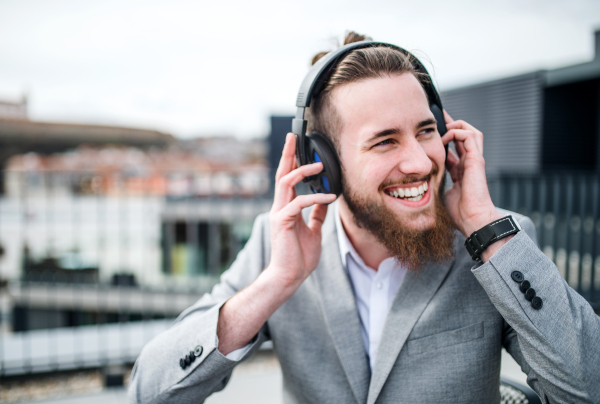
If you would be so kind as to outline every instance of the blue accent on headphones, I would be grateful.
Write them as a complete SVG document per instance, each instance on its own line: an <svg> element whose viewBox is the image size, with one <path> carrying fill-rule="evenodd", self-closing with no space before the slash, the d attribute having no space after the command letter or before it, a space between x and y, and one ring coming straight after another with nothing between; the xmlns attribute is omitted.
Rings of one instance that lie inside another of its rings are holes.
<svg viewBox="0 0 600 404"><path fill-rule="evenodd" d="M324 187L329 194L330 191L329 182L327 177L323 176L322 178L322 182Z"/></svg>

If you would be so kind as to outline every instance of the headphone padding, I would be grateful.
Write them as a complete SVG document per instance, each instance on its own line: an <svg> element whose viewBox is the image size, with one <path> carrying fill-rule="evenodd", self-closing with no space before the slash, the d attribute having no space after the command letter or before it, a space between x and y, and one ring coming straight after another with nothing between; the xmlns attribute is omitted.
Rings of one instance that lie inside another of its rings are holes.
<svg viewBox="0 0 600 404"><path fill-rule="evenodd" d="M313 154L317 153L323 165L323 171L317 175L313 176L308 182L314 192L332 193L339 197L342 191L341 168L335 148L331 141L324 135L318 132L314 132L306 136L308 141L307 150L307 156L308 164L316 162ZM330 186L328 191L324 185L325 181ZM326 180L322 180L325 176Z"/></svg>

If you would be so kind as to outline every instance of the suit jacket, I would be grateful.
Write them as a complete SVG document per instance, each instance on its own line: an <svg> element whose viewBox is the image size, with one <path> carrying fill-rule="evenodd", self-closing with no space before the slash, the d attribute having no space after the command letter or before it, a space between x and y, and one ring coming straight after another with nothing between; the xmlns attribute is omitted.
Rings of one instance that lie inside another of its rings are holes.
<svg viewBox="0 0 600 404"><path fill-rule="evenodd" d="M464 237L456 234L454 259L443 264L430 263L419 271L407 273L388 313L372 374L361 336L359 318L351 284L342 265L333 215L334 209L330 209L322 230L322 254L318 266L291 298L274 313L251 343L251 348L241 360L247 359L265 341L271 339L282 368L284 403L500 403L499 386L502 346L514 357L528 376L528 382L545 403L577 403L600 402L600 321L588 303L567 285L554 265L535 245L535 228L528 218L514 214L524 230L516 235L486 263L475 267L464 247ZM199 403L211 394L224 388L237 361L229 360L218 351L216 333L219 309L228 298L252 282L268 264L270 255L269 218L264 214L257 218L249 241L212 291L182 313L172 327L149 342L140 355L133 370L129 392L131 403ZM511 277L512 271L520 271L543 300L542 309L535 310ZM179 359L197 347L202 347L202 354L184 370L179 366Z"/></svg>

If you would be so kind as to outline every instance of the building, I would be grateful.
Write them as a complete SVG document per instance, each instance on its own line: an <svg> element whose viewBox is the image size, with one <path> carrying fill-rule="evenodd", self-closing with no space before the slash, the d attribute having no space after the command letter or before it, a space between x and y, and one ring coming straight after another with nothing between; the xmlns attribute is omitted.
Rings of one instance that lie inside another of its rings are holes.
<svg viewBox="0 0 600 404"><path fill-rule="evenodd" d="M463 119L476 127L484 133L485 141L484 155L488 174L494 176L503 173L537 174L559 170L575 170L600 173L600 30L595 32L595 58L590 62L553 70L542 70L442 92L443 105L455 119Z"/></svg>
<svg viewBox="0 0 600 404"><path fill-rule="evenodd" d="M590 62L558 69L537 71L442 92L443 107L456 119L464 119L484 133L484 154L489 187L496 205L531 216L536 226L539 246L555 263L569 284L590 301L595 308L600 307L600 223L599 218L600 196L600 31L595 31L595 58Z"/></svg>

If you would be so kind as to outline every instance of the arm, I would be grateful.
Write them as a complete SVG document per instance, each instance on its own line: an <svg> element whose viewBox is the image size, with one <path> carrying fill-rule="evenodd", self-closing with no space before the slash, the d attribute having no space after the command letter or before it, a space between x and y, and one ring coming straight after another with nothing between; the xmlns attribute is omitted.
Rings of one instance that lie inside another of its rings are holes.
<svg viewBox="0 0 600 404"><path fill-rule="evenodd" d="M600 320L589 304L566 283L555 266L539 249L535 243L535 231L531 220L524 218L520 222L524 231L493 244L482 254L482 265L475 267L472 271L506 322L503 343L528 376L528 382L546 403L580 403L597 402L600 395ZM448 209L456 225L465 237L493 221L503 216L492 204L486 182L483 155L483 134L464 121L453 121L446 113L448 132L442 137L445 144L454 141L458 155L450 153L447 160L447 167L454 183L446 195ZM536 310L519 289L520 284L511 278L512 271L520 271L543 300L543 306Z"/></svg>
<svg viewBox="0 0 600 404"><path fill-rule="evenodd" d="M297 196L294 188L304 177L316 174L323 169L320 163L294 168L295 136L288 135L277 174L274 201L270 214L257 219L251 238L230 269L222 276L220 284L193 306L182 313L173 327L155 338L144 348L135 365L129 390L130 402L156 403L169 402L201 402L213 392L224 388L235 365L253 353L268 336L266 322L273 312L290 297L317 266L321 250L321 227L327 211L327 204L335 201L335 195L323 194ZM180 366L179 359L197 347L202 347L201 352L185 369ZM244 347L248 348L239 360L232 360L225 355ZM306 224L302 216L302 209L315 205ZM270 247L270 258L266 252Z"/></svg>

